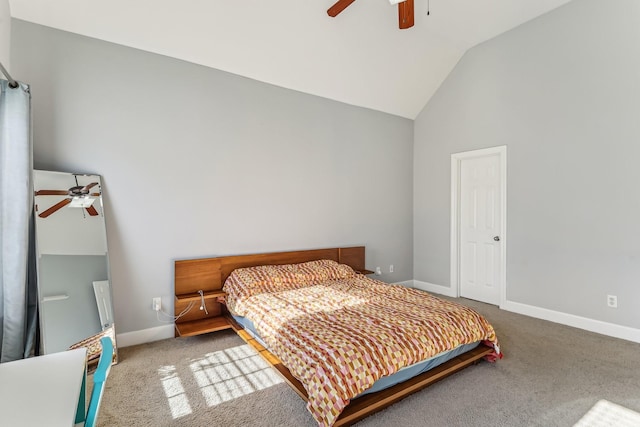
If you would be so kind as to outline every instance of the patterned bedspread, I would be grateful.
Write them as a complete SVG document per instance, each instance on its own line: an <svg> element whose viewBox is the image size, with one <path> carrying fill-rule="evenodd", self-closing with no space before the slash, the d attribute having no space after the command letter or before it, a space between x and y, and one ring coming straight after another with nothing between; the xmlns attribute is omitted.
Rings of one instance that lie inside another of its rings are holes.
<svg viewBox="0 0 640 427"><path fill-rule="evenodd" d="M252 320L258 332L270 349L305 387L309 398L307 407L319 425L331 426L351 399L370 387L379 378L395 373L400 369L461 345L481 341L494 346L493 360L501 355L493 327L479 314L470 308L437 298L421 291L383 283L355 273L350 267L324 260L295 265L255 267L235 270L227 280L223 288L228 294L227 303L231 312Z"/></svg>

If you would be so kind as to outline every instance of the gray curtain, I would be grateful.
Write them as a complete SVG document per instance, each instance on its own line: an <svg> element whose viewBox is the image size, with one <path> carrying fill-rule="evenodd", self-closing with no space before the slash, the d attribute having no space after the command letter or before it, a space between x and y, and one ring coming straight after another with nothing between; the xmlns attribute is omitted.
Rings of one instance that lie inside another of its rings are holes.
<svg viewBox="0 0 640 427"><path fill-rule="evenodd" d="M23 358L33 354L37 321L37 308L33 229L33 195L32 184L31 99L28 85L21 84L16 88L11 88L6 80L0 80L0 264L2 271L0 278L0 363Z"/></svg>

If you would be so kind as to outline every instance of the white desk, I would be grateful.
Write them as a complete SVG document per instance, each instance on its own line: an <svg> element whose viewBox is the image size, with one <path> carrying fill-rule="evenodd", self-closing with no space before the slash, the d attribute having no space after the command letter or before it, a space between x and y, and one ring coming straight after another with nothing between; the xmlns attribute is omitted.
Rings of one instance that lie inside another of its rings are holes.
<svg viewBox="0 0 640 427"><path fill-rule="evenodd" d="M69 427L75 424L76 411L80 402L83 410L85 396L80 396L83 382L86 376L86 348L73 350L10 362L0 364L0 426L25 426Z"/></svg>

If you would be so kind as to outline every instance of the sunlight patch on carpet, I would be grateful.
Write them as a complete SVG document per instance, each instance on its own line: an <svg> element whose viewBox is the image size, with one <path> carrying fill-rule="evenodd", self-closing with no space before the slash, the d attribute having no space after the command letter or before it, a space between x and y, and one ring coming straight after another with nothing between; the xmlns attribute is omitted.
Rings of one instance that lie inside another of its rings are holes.
<svg viewBox="0 0 640 427"><path fill-rule="evenodd" d="M211 407L238 398L283 382L283 380L258 354L246 344L220 351L210 353L192 363L190 367L208 406Z"/></svg>
<svg viewBox="0 0 640 427"><path fill-rule="evenodd" d="M636 412L624 407L605 400L599 400L573 427L635 427L640 426L640 413Z"/></svg>
<svg viewBox="0 0 640 427"><path fill-rule="evenodd" d="M163 366L158 371L160 375L163 388L168 401L173 419L175 419L192 413L192 409L190 405L183 386L177 373L175 366Z"/></svg>

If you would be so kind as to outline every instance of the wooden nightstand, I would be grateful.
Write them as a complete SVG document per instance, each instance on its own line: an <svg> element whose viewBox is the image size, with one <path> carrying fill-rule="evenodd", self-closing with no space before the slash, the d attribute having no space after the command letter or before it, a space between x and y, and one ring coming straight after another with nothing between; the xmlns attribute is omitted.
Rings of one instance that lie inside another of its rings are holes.
<svg viewBox="0 0 640 427"><path fill-rule="evenodd" d="M232 328L224 302L226 294L221 288L219 281L211 280L212 275L219 275L221 271L198 270L198 260L185 260L183 261L175 261L175 279L174 283L175 297L174 312L176 317L185 312L182 316L175 321L175 336L192 336Z"/></svg>

